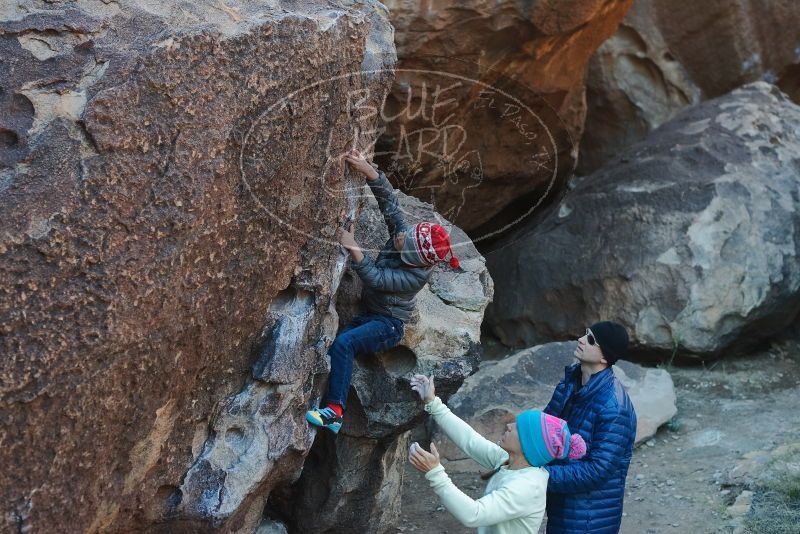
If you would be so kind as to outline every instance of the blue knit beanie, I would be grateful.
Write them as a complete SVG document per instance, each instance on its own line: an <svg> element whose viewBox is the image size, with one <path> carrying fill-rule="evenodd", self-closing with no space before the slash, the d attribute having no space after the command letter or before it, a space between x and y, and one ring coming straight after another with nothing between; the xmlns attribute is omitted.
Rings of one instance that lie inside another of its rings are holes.
<svg viewBox="0 0 800 534"><path fill-rule="evenodd" d="M523 454L528 462L533 466L540 467L545 465L556 459L580 459L586 454L586 445L582 437L578 434L571 434L566 421L539 411L528 410L519 414L516 418L517 429Z"/></svg>

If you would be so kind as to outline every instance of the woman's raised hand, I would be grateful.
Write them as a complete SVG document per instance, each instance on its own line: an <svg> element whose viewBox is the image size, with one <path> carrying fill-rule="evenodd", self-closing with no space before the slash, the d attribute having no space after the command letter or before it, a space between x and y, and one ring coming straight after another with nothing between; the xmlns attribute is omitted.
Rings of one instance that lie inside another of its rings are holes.
<svg viewBox="0 0 800 534"><path fill-rule="evenodd" d="M440 464L440 457L437 449L434 443L432 441L430 446L431 450L430 452L425 451L417 442L411 444L409 451L409 461L415 468L422 472L426 473Z"/></svg>
<svg viewBox="0 0 800 534"><path fill-rule="evenodd" d="M352 168L362 174L369 180L373 180L378 178L378 173L357 149L352 149L345 155L345 159Z"/></svg>
<svg viewBox="0 0 800 534"><path fill-rule="evenodd" d="M435 397L434 376L432 375L428 377L424 375L416 374L410 379L411 388L418 393L422 401L426 403L433 401Z"/></svg>

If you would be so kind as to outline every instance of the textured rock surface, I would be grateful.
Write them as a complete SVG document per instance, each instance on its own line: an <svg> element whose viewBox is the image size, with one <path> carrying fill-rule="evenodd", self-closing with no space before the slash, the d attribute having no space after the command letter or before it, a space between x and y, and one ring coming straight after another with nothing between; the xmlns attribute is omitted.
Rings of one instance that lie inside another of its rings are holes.
<svg viewBox="0 0 800 534"><path fill-rule="evenodd" d="M261 523L256 531L256 534L287 534L288 530L284 524L278 521L266 520Z"/></svg>
<svg viewBox="0 0 800 534"><path fill-rule="evenodd" d="M726 513L730 520L729 525L735 533L758 532L791 532L796 529L800 514L800 509L797 505L800 479L800 442L789 442L770 450L758 450L749 452L739 459L723 478L723 484L729 487L724 490L736 496L731 505L727 507ZM789 438L788 432L779 437Z"/></svg>
<svg viewBox="0 0 800 534"><path fill-rule="evenodd" d="M500 360L482 363L479 371L467 379L457 393L449 399L448 404L454 413L466 421L485 437L494 442L500 439L507 423L512 422L518 413L528 409L543 409L549 401L556 386L564 377L564 368L574 362L575 342L556 342L525 349ZM654 435L658 427L670 420L677 413L675 392L669 372L659 369L648 369L622 359L613 369L630 396L637 414L637 443ZM441 433L434 428L433 436L442 455L449 461L448 470L476 471L481 467L470 459Z"/></svg>
<svg viewBox="0 0 800 534"><path fill-rule="evenodd" d="M584 136L581 142L579 172L586 173L595 170L623 149L646 137L647 133L668 120L684 107L703 99L719 96L747 83L763 79L776 85L800 103L800 3L789 0L756 1L752 0L713 0L700 3L689 0L637 0L614 35L601 46L590 61L587 79L587 111Z"/></svg>
<svg viewBox="0 0 800 534"><path fill-rule="evenodd" d="M733 466L724 474L723 483L728 486L738 486L751 489L767 486L773 486L787 475L795 479L800 478L800 464L796 461L800 456L800 443L789 443L770 450L762 450L750 451L737 460Z"/></svg>
<svg viewBox="0 0 800 534"><path fill-rule="evenodd" d="M616 158L608 167L583 179L536 228L521 230L502 247L488 253L487 261L496 283L496 296L486 313L491 330L508 346L532 345L542 340L570 338L581 328L601 318L618 320L628 326L635 348L671 354L674 348L706 358L745 349L750 343L771 335L791 323L800 307L800 130L800 109L772 85L760 81L685 111Z"/></svg>
<svg viewBox="0 0 800 534"><path fill-rule="evenodd" d="M265 499L273 487L295 480L314 436L302 418L317 379L325 374L325 350L337 327L333 301L345 257L330 239L342 212L353 212L359 200L347 187L363 182L344 175L339 155L353 144L354 131L374 131L374 121L347 106L353 90L377 106L390 88L391 76L346 74L393 65L392 28L378 2L324 7L308 4L125 1L108 3L89 0L71 3L17 2L0 7L0 277L0 416L2 519L20 532L77 531L253 531L260 523ZM278 106L281 97L329 76L334 79ZM358 140L359 147L375 142L368 133Z"/></svg>
<svg viewBox="0 0 800 534"><path fill-rule="evenodd" d="M585 68L592 53L616 28L632 1L572 0L568 2L541 0L533 2L439 1L430 2L391 0L387 2L396 31L399 63L395 86L387 102L386 123L379 150L385 152L382 162L394 161L399 166L393 177L409 193L434 204L436 209L474 236L511 220L543 196L552 201L575 162L585 114L584 89ZM519 101L503 97L501 91L508 92ZM441 71L465 78L445 77ZM514 201L514 210L504 209Z"/></svg>
<svg viewBox="0 0 800 534"><path fill-rule="evenodd" d="M340 532L346 530L365 532L385 532L396 526L400 511L400 486L408 445L408 431L421 421L424 413L416 395L410 388L409 379L414 373L435 374L440 393L445 397L455 392L467 377L478 368L480 328L484 311L493 294L493 283L483 259L463 231L447 222L428 205L415 198L397 193L408 224L423 220L436 221L448 228L462 267L456 271L445 265L437 267L428 285L417 295L417 315L407 324L405 335L399 346L387 352L357 359L344 424L337 437L333 440L327 431L318 435L293 497L288 498L297 532ZM359 216L356 240L373 254L387 241L388 234L374 198L370 194L368 207ZM358 308L360 281L352 271L345 276L339 290L337 308L343 326Z"/></svg>
<svg viewBox="0 0 800 534"><path fill-rule="evenodd" d="M306 460L303 473L296 489L298 493L294 501L299 506L290 510L294 516L292 532L314 533L359 532L382 533L395 531L401 509L401 488L403 471L409 443L407 432L378 439L352 436L341 432L335 438L330 432L318 433L311 453Z"/></svg>

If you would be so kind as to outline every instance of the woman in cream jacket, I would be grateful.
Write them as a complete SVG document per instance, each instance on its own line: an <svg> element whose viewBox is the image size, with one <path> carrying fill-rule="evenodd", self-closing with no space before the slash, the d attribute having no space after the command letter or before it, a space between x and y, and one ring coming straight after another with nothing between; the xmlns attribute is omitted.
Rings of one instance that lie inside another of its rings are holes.
<svg viewBox="0 0 800 534"><path fill-rule="evenodd" d="M508 424L505 432L497 444L486 439L453 413L435 394L433 376L415 375L411 381L411 386L425 403L425 409L451 441L474 460L491 472L484 496L475 501L454 485L440 463L438 452L432 442L430 453L414 442L409 451L409 460L414 467L425 473L426 478L446 509L466 527L477 527L479 534L537 534L544 515L548 475L543 466L555 459L577 459L585 455L585 444L578 434L571 435L565 421L538 411L528 410L518 415L514 422Z"/></svg>

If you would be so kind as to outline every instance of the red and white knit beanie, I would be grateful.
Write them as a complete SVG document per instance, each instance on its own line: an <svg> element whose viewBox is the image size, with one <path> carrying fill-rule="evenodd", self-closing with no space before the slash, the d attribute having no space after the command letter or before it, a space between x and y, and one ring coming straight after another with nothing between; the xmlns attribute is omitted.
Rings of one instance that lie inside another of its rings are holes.
<svg viewBox="0 0 800 534"><path fill-rule="evenodd" d="M451 255L449 263L452 268L459 268L460 264L452 251L448 232L441 225L428 222L421 222L410 228L407 234L401 256L404 261L412 265L431 266L446 259L447 255Z"/></svg>

